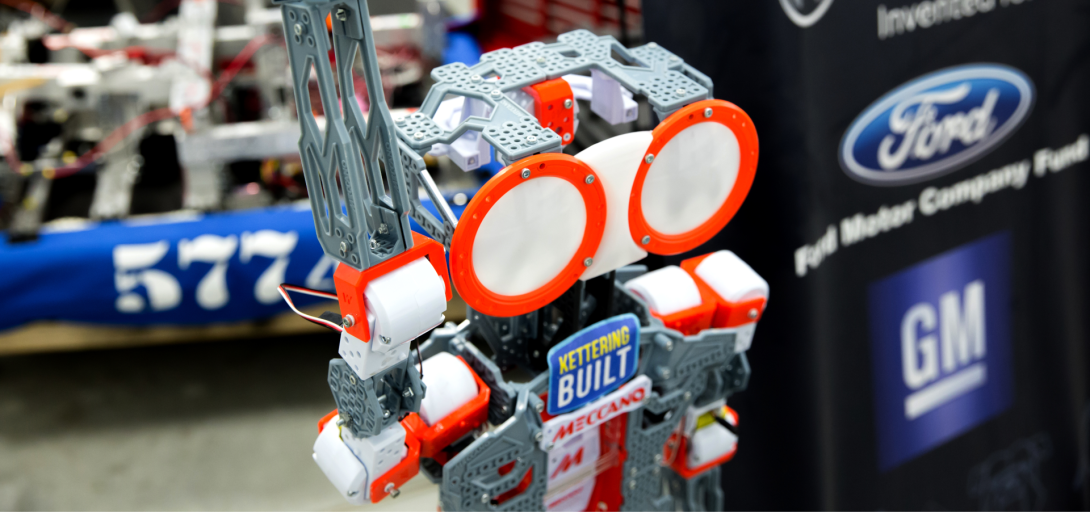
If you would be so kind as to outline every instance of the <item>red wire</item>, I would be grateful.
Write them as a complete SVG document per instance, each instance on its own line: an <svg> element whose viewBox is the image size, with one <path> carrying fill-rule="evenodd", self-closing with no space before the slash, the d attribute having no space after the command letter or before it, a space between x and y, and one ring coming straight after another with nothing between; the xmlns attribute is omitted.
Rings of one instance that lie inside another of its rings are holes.
<svg viewBox="0 0 1090 513"><path fill-rule="evenodd" d="M304 313L297 309L290 297L289 291L298 292L328 299L337 299L336 294L287 284L281 284L278 288L279 293L294 312L301 317L311 322L334 330L339 332L343 331L343 327L335 323L319 317L315 317Z"/></svg>
<svg viewBox="0 0 1090 513"><path fill-rule="evenodd" d="M117 128L101 141L91 150L81 156L72 164L60 167L55 170L54 178L61 178L77 173L103 155L134 132L152 123L172 118L177 115L168 107L163 107L140 115ZM231 82L242 68L260 48L273 40L273 36L266 34L251 39L243 49L232 60L212 86L208 99L201 105L193 108L197 110L204 108L221 95L226 86Z"/></svg>
<svg viewBox="0 0 1090 513"><path fill-rule="evenodd" d="M50 11L42 5L30 0L0 0L0 5L5 5L27 13L36 18L37 18L56 30L64 32L69 32L75 25L60 17Z"/></svg>

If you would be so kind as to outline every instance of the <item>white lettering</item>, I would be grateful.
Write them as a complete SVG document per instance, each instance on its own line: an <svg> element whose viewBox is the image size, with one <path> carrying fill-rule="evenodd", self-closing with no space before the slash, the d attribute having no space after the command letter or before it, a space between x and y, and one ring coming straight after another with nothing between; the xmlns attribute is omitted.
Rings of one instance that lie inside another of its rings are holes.
<svg viewBox="0 0 1090 513"><path fill-rule="evenodd" d="M938 377L939 372L938 363L938 339L933 335L919 336L920 331L929 332L935 329L937 318L934 307L927 303L920 303L910 308L903 318L901 326L902 358L902 366L904 382L911 390L916 390Z"/></svg>

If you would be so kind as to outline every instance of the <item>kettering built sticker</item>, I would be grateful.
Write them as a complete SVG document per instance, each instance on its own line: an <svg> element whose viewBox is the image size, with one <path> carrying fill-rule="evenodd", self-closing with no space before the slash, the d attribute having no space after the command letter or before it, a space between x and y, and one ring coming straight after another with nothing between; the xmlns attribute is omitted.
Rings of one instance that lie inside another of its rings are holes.
<svg viewBox="0 0 1090 513"><path fill-rule="evenodd" d="M583 329L551 349L547 357L550 375L547 410L550 415L556 415L578 409L620 386L635 374L638 361L639 343L639 320L634 314L625 314L610 318Z"/></svg>

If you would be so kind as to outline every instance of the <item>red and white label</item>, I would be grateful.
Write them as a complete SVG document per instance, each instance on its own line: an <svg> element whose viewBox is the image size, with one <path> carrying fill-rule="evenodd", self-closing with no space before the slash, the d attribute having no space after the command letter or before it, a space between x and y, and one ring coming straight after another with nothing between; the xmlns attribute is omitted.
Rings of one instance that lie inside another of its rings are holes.
<svg viewBox="0 0 1090 513"><path fill-rule="evenodd" d="M651 394L651 381L646 375L639 375L615 391L573 412L557 416L545 422L543 426L544 436L540 444L544 450L562 445L574 436L592 428L597 428L603 423L622 414L636 409Z"/></svg>
<svg viewBox="0 0 1090 513"><path fill-rule="evenodd" d="M546 511L552 512L565 511L585 511L595 484L597 462L600 456L600 442L598 430L594 429L571 437L564 445L556 447L548 453L548 469L547 492L545 499Z"/></svg>

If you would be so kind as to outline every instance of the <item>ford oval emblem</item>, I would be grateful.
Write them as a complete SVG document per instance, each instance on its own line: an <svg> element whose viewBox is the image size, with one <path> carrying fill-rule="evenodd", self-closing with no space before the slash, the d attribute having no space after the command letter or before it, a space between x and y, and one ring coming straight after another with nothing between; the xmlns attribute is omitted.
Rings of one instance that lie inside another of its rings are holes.
<svg viewBox="0 0 1090 513"><path fill-rule="evenodd" d="M886 186L910 184L941 176L966 166L988 153L1014 132L1030 113L1034 102L1034 87L1028 77L1018 70L1007 66L988 64L976 64L944 69L915 79L890 92L866 109L850 126L842 140L839 154L842 167L851 178L871 185Z"/></svg>

